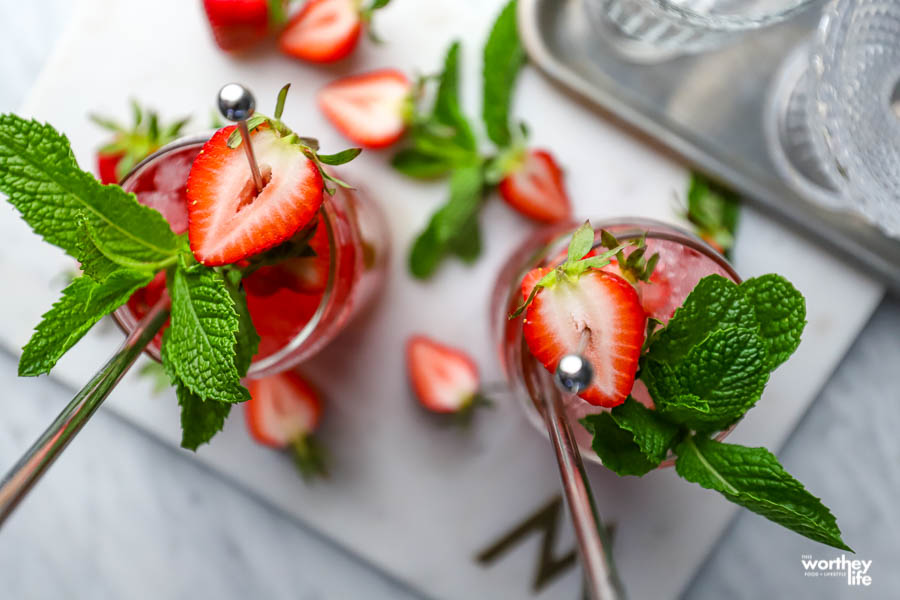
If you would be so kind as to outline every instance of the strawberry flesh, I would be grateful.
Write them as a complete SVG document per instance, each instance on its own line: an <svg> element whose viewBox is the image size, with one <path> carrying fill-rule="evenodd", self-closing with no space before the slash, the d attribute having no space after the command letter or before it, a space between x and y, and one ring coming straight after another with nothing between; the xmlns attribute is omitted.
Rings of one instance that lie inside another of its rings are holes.
<svg viewBox="0 0 900 600"><path fill-rule="evenodd" d="M525 152L524 157L514 170L506 175L499 183L498 188L502 198L513 208L525 216L539 222L552 223L571 218L571 205L565 189L562 172L555 160L547 151L531 149Z"/></svg>
<svg viewBox="0 0 900 600"><path fill-rule="evenodd" d="M469 356L460 350L439 343L422 335L415 335L408 340L406 351L408 373L414 391L421 404L429 410L439 413L456 413L466 408L475 400L479 390L479 376L477 366Z"/></svg>
<svg viewBox="0 0 900 600"><path fill-rule="evenodd" d="M404 114L405 103L411 92L411 84L402 72L392 69L385 69L365 74L342 78L327 85L318 93L318 104L325 115L349 140L368 148L383 148L396 142L404 133L406 126Z"/></svg>
<svg viewBox="0 0 900 600"><path fill-rule="evenodd" d="M288 371L260 379L252 380L247 383L251 398L245 404L245 415L248 429L254 439L262 444L283 449L316 430L321 414L321 402L318 394L313 387L295 372Z"/></svg>
<svg viewBox="0 0 900 600"><path fill-rule="evenodd" d="M614 274L598 270L590 270L580 276L577 281L561 280L550 287L540 289L526 310L522 333L533 356L550 371L554 373L562 356L579 351L588 359L594 370L593 383L578 395L593 405L612 407L623 403L633 386L645 333L645 314L636 291L625 279ZM585 347L580 350L584 335Z"/></svg>
<svg viewBox="0 0 900 600"><path fill-rule="evenodd" d="M97 155L97 173L102 184L114 184L119 183L118 169L118 165L125 155L125 151L109 152L100 151Z"/></svg>
<svg viewBox="0 0 900 600"><path fill-rule="evenodd" d="M314 162L305 156L300 145L289 143L266 126L260 126L251 135L255 155L265 184L261 193L257 193L243 147L228 148L227 139L235 127L230 126L218 130L205 145L192 166L187 186L190 247L196 259L207 266L229 264L259 253L286 241L314 217L323 200L323 180Z"/></svg>
<svg viewBox="0 0 900 600"><path fill-rule="evenodd" d="M362 21L359 9L354 0L309 0L291 20L279 37L279 46L282 52L288 55L305 61L321 63L337 61L349 55L357 45L362 31Z"/></svg>

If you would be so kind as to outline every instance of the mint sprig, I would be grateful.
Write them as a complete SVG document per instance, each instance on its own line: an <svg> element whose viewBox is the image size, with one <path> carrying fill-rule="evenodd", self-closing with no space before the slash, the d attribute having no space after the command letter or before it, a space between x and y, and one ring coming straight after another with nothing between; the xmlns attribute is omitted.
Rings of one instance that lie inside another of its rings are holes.
<svg viewBox="0 0 900 600"><path fill-rule="evenodd" d="M194 262L185 237L174 234L160 212L144 206L117 185L102 185L91 175L78 168L67 139L50 126L9 114L0 116L0 188L34 231L78 260L84 272L62 292L62 296L44 316L24 349L18 366L21 376L45 373L103 317L123 305L136 289L148 284L159 272L166 272L171 300L171 323L163 337L162 362L182 406L183 446L192 449L208 441L222 426L232 404L250 397L240 382L258 348L259 339L247 309L245 296L239 285L242 271L234 268L212 269ZM326 158L336 164L352 158L352 152Z"/></svg>
<svg viewBox="0 0 900 600"><path fill-rule="evenodd" d="M698 235L722 254L729 258L734 245L739 216L740 206L739 196L733 191L713 182L700 173L692 172L683 215L693 224Z"/></svg>
<svg viewBox="0 0 900 600"><path fill-rule="evenodd" d="M522 150L517 145L514 152L505 147L513 144L509 123L509 108L517 74L524 61L524 53L519 42L515 19L516 1L512 0L505 6L492 28L484 49L483 78L483 119L488 136L500 149L497 156L483 154L470 121L466 118L459 99L459 42L454 42L448 49L440 76L420 78L409 102L409 146L400 150L392 158L392 166L405 175L420 179L433 179L450 175L450 193L447 202L436 211L422 233L418 235L411 249L408 263L413 276L424 279L431 276L446 257L453 255L468 263L474 262L482 252L478 217L488 191L500 180L493 176L498 162L503 162L506 156ZM427 86L436 82L434 101L428 109L419 106Z"/></svg>
<svg viewBox="0 0 900 600"><path fill-rule="evenodd" d="M781 467L774 455L762 448L750 448L713 441L709 436L734 424L760 399L771 372L797 348L805 322L805 302L802 296L785 278L772 274L750 279L739 285L715 274L702 278L662 330L650 325L638 377L645 383L656 408L649 410L629 397L625 403L607 412L586 417L580 421L593 436L592 447L607 467L621 475L642 475L657 467L673 449L677 457L676 470L681 477L721 493L728 499L806 537L842 549L850 549L843 541L835 519L827 508Z"/></svg>

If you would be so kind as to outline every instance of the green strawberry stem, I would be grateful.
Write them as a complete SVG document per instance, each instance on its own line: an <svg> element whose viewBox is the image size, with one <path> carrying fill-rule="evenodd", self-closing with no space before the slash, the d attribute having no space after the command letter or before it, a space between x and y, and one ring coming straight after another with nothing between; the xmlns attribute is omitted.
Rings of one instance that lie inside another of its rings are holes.
<svg viewBox="0 0 900 600"><path fill-rule="evenodd" d="M95 412L148 344L156 335L169 317L169 296L165 294L141 321L116 353L78 393L0 482L0 525L7 518L32 487Z"/></svg>

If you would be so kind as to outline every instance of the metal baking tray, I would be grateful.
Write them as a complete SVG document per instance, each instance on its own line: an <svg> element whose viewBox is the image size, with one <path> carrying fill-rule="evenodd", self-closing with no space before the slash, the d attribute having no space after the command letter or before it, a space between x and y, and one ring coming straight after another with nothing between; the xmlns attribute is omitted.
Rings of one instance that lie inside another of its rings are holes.
<svg viewBox="0 0 900 600"><path fill-rule="evenodd" d="M763 121L772 82L783 61L797 45L808 39L818 22L819 6L785 23L751 33L723 49L648 65L629 62L619 57L592 26L582 0L518 0L520 37L531 60L544 74L631 131L672 152L693 167L741 192L749 202L872 273L894 293L900 296L900 241L892 239L858 217L822 209L797 193L781 180L767 150Z"/></svg>

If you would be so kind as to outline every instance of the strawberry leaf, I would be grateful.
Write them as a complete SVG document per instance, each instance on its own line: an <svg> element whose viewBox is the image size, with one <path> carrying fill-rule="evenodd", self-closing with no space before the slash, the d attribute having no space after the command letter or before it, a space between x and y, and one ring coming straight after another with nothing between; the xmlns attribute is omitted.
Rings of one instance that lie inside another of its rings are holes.
<svg viewBox="0 0 900 600"><path fill-rule="evenodd" d="M763 448L752 448L718 442L702 436L687 436L676 448L676 471L683 478L720 493L727 499L810 539L841 549L853 551L842 539L835 517L821 501L806 490L803 485L786 472L773 454Z"/></svg>
<svg viewBox="0 0 900 600"><path fill-rule="evenodd" d="M589 221L585 221L574 233L568 247L566 264L571 264L584 258L584 256L590 252L593 246L595 235L594 231Z"/></svg>
<svg viewBox="0 0 900 600"><path fill-rule="evenodd" d="M280 120L283 113L287 95L289 91L291 83L286 83L280 90L277 97L276 106L274 112L274 119Z"/></svg>
<svg viewBox="0 0 900 600"><path fill-rule="evenodd" d="M354 159L362 152L362 148L351 148L337 153L328 155L316 154L317 158L321 163L334 166L346 164Z"/></svg>
<svg viewBox="0 0 900 600"><path fill-rule="evenodd" d="M494 24L485 46L482 77L483 85L482 117L489 138L500 148L509 146L512 141L509 124L509 115L511 99L518 73L526 57L519 41L516 16L516 0L513 0L506 4Z"/></svg>

